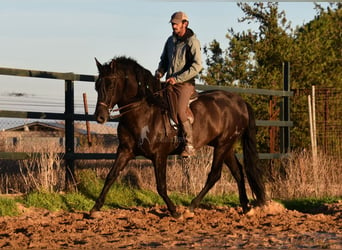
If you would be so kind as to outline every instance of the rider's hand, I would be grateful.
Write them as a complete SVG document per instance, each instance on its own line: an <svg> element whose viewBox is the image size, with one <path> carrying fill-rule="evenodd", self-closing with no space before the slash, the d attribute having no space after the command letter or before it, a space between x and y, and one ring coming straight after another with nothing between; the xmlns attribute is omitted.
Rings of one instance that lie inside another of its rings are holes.
<svg viewBox="0 0 342 250"><path fill-rule="evenodd" d="M155 78L159 80L162 78L163 74L157 70L155 72Z"/></svg>
<svg viewBox="0 0 342 250"><path fill-rule="evenodd" d="M173 77L171 77L167 79L166 82L172 85L176 84L176 79Z"/></svg>

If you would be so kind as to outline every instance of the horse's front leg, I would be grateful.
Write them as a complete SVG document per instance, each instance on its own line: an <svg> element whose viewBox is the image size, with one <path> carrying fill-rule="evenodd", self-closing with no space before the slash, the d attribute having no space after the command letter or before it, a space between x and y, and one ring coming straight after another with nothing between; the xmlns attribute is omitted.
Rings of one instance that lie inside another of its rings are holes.
<svg viewBox="0 0 342 250"><path fill-rule="evenodd" d="M153 161L155 172L156 181L157 185L157 189L158 193L163 199L166 204L169 211L173 217L178 218L182 215L181 214L177 212L177 209L173 202L170 199L167 194L166 174L167 156L162 156L158 155Z"/></svg>
<svg viewBox="0 0 342 250"><path fill-rule="evenodd" d="M106 196L110 188L120 173L124 168L127 164L129 160L131 160L134 156L130 149L120 149L119 147L117 158L113 166L107 176L106 179L104 186L101 192L101 193L97 199L95 204L91 210L90 212L91 216L95 211L99 211L104 204Z"/></svg>

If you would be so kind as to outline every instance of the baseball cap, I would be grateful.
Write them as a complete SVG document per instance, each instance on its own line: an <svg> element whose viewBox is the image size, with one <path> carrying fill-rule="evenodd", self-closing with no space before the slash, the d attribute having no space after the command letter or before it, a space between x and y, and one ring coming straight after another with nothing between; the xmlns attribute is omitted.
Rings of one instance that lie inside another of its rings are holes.
<svg viewBox="0 0 342 250"><path fill-rule="evenodd" d="M170 23L179 23L183 21L184 20L189 21L188 16L183 12L180 11L176 12L171 16Z"/></svg>

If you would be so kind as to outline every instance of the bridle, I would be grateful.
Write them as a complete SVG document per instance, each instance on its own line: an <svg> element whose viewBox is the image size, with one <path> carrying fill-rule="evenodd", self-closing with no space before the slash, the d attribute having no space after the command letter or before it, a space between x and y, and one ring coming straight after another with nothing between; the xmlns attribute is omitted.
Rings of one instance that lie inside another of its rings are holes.
<svg viewBox="0 0 342 250"><path fill-rule="evenodd" d="M111 100L109 104L108 104L104 102L98 102L98 105L105 107L108 110L110 119L115 119L120 117L129 112L134 108L139 106L139 105L138 101L132 102L130 103L115 109L114 108L113 106L111 109ZM167 90L167 86L157 91L153 92L153 95L156 95L162 92ZM126 109L128 110L123 111L116 115L110 115L110 113L118 112L119 111L124 110L122 109ZM106 76L106 78L111 78L115 79L119 77L115 76ZM127 81L128 77L126 74L124 77L125 81ZM142 86L141 82L138 82L138 87L140 87ZM146 88L150 88L149 83L148 85L147 83ZM130 108L129 107L131 108L129 109L126 108Z"/></svg>
<svg viewBox="0 0 342 250"><path fill-rule="evenodd" d="M108 104L104 102L98 102L98 105L105 107L108 110L109 114L112 113L120 111L127 108L131 107L131 108L116 115L109 115L110 119L115 119L120 117L129 112L134 108L139 106L137 102L139 102L138 101L127 104L118 108L114 109L114 107L111 108L111 100L109 104ZM115 79L119 77L115 76L106 76L106 78L111 78ZM164 91L164 89L152 93L154 95L162 91ZM127 81L128 77L126 74L124 77L125 81ZM138 82L138 86L140 87L142 85L141 82ZM149 85L147 85L147 88L149 88Z"/></svg>
<svg viewBox="0 0 342 250"><path fill-rule="evenodd" d="M110 119L114 119L118 118L131 111L133 107L134 108L138 106L137 104L135 107L133 105L137 103L135 102L133 102L128 104L115 109L113 108L115 107L111 108L108 106L109 105L103 102L100 102L97 104L103 106L108 109L109 114L115 112L117 112L123 109L133 106L132 108L122 112L119 113L121 114L113 115L109 115Z"/></svg>

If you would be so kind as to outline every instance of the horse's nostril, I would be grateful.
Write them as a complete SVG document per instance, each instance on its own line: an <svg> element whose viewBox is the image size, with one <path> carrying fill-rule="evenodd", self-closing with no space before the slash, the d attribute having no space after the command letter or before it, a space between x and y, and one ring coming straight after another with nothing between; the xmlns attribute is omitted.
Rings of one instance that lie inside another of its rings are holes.
<svg viewBox="0 0 342 250"><path fill-rule="evenodd" d="M103 124L101 123L105 123L106 120L103 116L99 116L96 118L97 122Z"/></svg>
<svg viewBox="0 0 342 250"><path fill-rule="evenodd" d="M102 124L106 122L108 118L108 116L104 110L96 109L95 113L94 113L96 121L101 124Z"/></svg>

